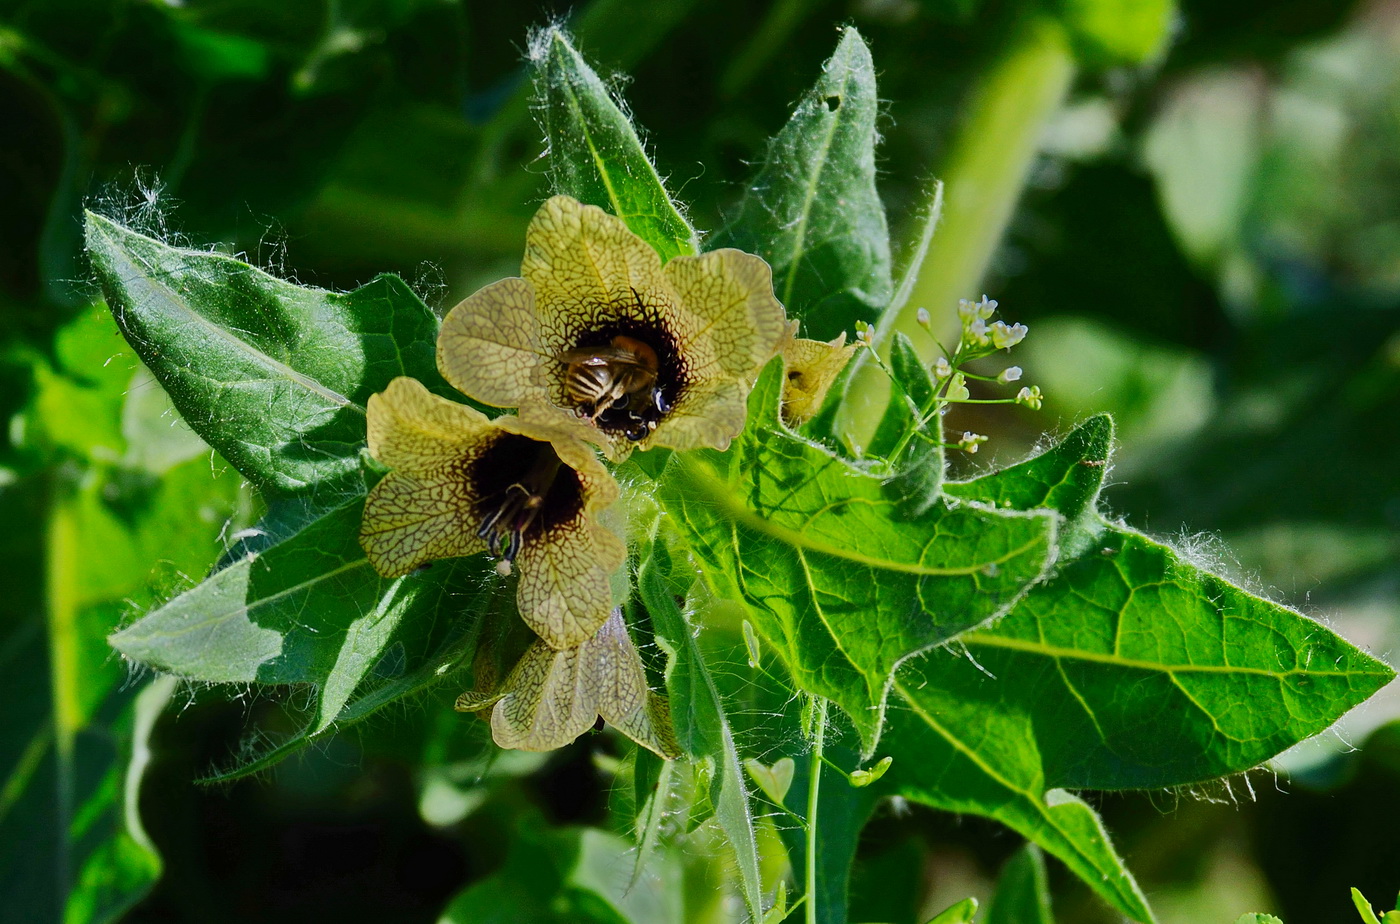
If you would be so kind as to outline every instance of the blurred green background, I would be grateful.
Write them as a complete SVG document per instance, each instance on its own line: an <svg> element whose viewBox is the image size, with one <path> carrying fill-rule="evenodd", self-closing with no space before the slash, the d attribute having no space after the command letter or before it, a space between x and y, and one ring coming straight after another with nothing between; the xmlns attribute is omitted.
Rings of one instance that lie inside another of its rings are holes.
<svg viewBox="0 0 1400 924"><path fill-rule="evenodd" d="M112 748L138 686L103 646L105 631L206 571L256 503L177 421L98 307L82 256L80 212L84 204L169 240L223 248L305 284L344 289L396 271L438 310L518 267L525 223L547 192L524 55L530 28L564 21L599 72L614 73L661 171L699 229L717 230L768 139L818 72L843 22L857 25L873 47L884 107L881 188L897 243L906 242L979 78L1026 16L1096 8L1079 0L721 0L511 4L441 0L188 0L184 2L0 2L0 332L0 687L0 888L37 920L58 919L52 884L34 881L33 857L56 847L45 780L91 749ZM1190 0L1173 14L1169 43L1144 66L1118 64L1111 49L1082 46L1071 95L1044 130L1023 198L982 288L1032 331L1017 360L1048 395L1045 411L965 412L948 424L994 437L963 471L1021 456L1039 437L1100 409L1116 414L1121 442L1106 500L1132 524L1178 541L1208 565L1315 616L1393 664L1400 626L1400 3L1317 0ZM277 729L277 701L181 689L153 731L141 811L166 873L131 921L433 921L454 893L500 867L504 842L536 821L603 823L610 797L606 767L582 744L542 759L517 755L490 764L480 727L431 703L403 710L284 765L266 779L215 790L191 783L238 749L250 722ZM1272 769L1193 792L1104 795L1098 806L1163 922L1231 922L1244 911L1274 911L1290 923L1350 920L1348 885L1386 907L1400 885L1400 694L1388 689L1327 735L1283 755ZM985 821L888 809L867 829L856 873L852 919L903 922L986 890L1017 838ZM1061 922L1110 920L1082 887L1051 867Z"/></svg>

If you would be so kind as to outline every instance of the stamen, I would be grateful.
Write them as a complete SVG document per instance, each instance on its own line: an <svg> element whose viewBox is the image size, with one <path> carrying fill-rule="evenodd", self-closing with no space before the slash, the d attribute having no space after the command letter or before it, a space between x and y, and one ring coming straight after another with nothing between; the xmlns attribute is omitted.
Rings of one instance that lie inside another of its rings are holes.
<svg viewBox="0 0 1400 924"><path fill-rule="evenodd" d="M533 464L523 477L484 499L478 508L482 515L482 521L476 535L485 541L488 553L510 565L518 555L523 545L525 535L541 512L547 495L562 464L558 457L550 448L539 452Z"/></svg>

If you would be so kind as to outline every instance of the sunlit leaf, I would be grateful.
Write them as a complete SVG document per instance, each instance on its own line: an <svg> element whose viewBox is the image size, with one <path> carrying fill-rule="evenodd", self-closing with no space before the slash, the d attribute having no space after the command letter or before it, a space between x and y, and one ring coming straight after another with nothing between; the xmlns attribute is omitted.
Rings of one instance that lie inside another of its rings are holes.
<svg viewBox="0 0 1400 924"><path fill-rule="evenodd" d="M309 731L315 735L335 722L356 690L374 673L385 679L411 672L435 645L427 640L444 632L451 621L478 618L471 605L480 605L471 575L482 570L470 560L442 562L425 571L397 579L381 578L367 561L357 539L364 498L355 498L330 510L310 510L304 519L291 518L260 525L263 533L231 553L232 560L211 577L111 636L111 644L129 658L191 680L220 683L311 684L317 688L317 707Z"/></svg>
<svg viewBox="0 0 1400 924"><path fill-rule="evenodd" d="M133 348L168 392L188 425L268 496L290 494L317 483L321 488L356 478L365 431L365 402L398 375L413 376L439 392L448 390L436 371L433 348L438 323L429 309L396 277L382 276L355 291L343 294L293 285L223 254L175 248L132 231L90 212L86 224L88 250L116 322Z"/></svg>
<svg viewBox="0 0 1400 924"><path fill-rule="evenodd" d="M875 186L878 101L874 65L864 40L854 28L847 27L818 81L799 103L789 122L771 141L762 167L748 184L744 201L727 226L716 235L713 246L733 246L760 255L773 266L776 294L793 316L803 318L805 336L825 341L850 328L856 319L873 322L892 297L890 246L885 213Z"/></svg>
<svg viewBox="0 0 1400 924"><path fill-rule="evenodd" d="M551 28L535 38L533 45L540 116L547 142L552 190L602 208L622 219L631 230L657 250L663 261L678 256L697 253L696 234L673 203L630 122L605 85L561 31Z"/></svg>
<svg viewBox="0 0 1400 924"><path fill-rule="evenodd" d="M887 687L895 666L910 655L948 641L1005 611L1042 574L1052 555L1056 519L1049 513L994 510L970 504L940 503L912 521L899 514L883 480L790 433L777 419L781 364L768 368L751 396L748 427L727 455L688 454L676 459L661 498L704 566L706 576L722 596L746 602L756 628L781 655L799 687L838 703L852 719L868 753L879 738Z"/></svg>
<svg viewBox="0 0 1400 924"><path fill-rule="evenodd" d="M657 640L669 653L667 684L676 736L689 756L710 763L712 775L708 796L716 819L733 851L743 899L753 921L761 919L762 909L759 859L752 812L742 766L718 691L698 647L692 627L677 603L670 556L663 542L655 541L638 577L638 591L651 618Z"/></svg>

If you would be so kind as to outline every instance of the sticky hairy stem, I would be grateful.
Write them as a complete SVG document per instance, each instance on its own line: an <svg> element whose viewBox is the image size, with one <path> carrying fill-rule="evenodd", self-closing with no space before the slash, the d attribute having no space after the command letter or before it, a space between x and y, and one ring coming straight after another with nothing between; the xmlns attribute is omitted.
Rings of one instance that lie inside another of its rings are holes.
<svg viewBox="0 0 1400 924"><path fill-rule="evenodd" d="M815 710L813 742L810 760L810 777L807 804L806 833L806 897L805 917L807 924L818 924L818 909L815 893L818 859L818 817L820 782L823 759L824 740L827 721L827 700L815 696L813 704Z"/></svg>

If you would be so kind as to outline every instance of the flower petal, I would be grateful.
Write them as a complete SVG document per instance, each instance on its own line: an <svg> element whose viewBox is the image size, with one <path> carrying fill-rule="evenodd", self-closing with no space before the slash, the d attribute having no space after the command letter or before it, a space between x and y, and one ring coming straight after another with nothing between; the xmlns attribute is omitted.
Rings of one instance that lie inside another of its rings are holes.
<svg viewBox="0 0 1400 924"><path fill-rule="evenodd" d="M493 423L500 429L550 443L561 460L578 474L585 500L584 513L591 515L611 506L619 497L619 488L616 481L584 441L585 437L598 440L601 436L595 428L573 415L561 411L559 415L545 414L522 417L507 416L498 418Z"/></svg>
<svg viewBox="0 0 1400 924"><path fill-rule="evenodd" d="M679 757L681 751L674 734L667 702L649 691L643 665L622 619L620 610L615 610L594 638L583 646L585 658L584 669L593 675L584 684L597 690L598 713L608 722L633 741L664 758Z"/></svg>
<svg viewBox="0 0 1400 924"><path fill-rule="evenodd" d="M798 338L790 340L782 349L786 370L782 396L782 411L785 422L794 426L809 419L818 412L832 384L846 366L854 352L860 347L859 343L845 345L845 332L830 342Z"/></svg>
<svg viewBox="0 0 1400 924"><path fill-rule="evenodd" d="M517 560L520 576L516 601L522 618L549 646L559 649L575 647L590 639L606 620L612 607L611 575L626 558L625 547L618 536L589 518L580 517L568 523L557 525L525 544Z"/></svg>
<svg viewBox="0 0 1400 924"><path fill-rule="evenodd" d="M506 693L494 706L491 716L492 737L500 747L534 751L552 750L571 743L594 723L598 714L596 691L587 684L580 668L581 651L578 647L555 651L542 641L531 646L507 678L503 686Z"/></svg>
<svg viewBox="0 0 1400 924"><path fill-rule="evenodd" d="M648 438L641 443L642 448L667 447L679 451L687 451L704 447L711 447L721 450L727 449L732 438L742 431L745 423L748 384L737 379L728 378L698 383L688 387L682 398Z"/></svg>
<svg viewBox="0 0 1400 924"><path fill-rule="evenodd" d="M542 342L534 289L523 278L510 277L484 287L454 307L445 318L437 342L437 364L445 379L464 394L495 407L517 407L532 401L546 400L545 369L554 363L555 351L546 350Z"/></svg>
<svg viewBox="0 0 1400 924"><path fill-rule="evenodd" d="M773 293L771 268L759 257L733 249L720 249L694 257L676 257L665 266L664 273L686 310L698 319L700 326L696 339L705 338L724 374L748 380L756 378L757 370L773 356L788 330L785 312Z"/></svg>
<svg viewBox="0 0 1400 924"><path fill-rule="evenodd" d="M491 431L492 425L486 417L470 407L433 395L416 379L399 377L391 381L385 391L370 396L367 407L368 450L375 459L400 473L424 476L436 475L451 467L455 467L467 453L466 447Z"/></svg>
<svg viewBox="0 0 1400 924"><path fill-rule="evenodd" d="M359 539L371 564L383 576L396 577L408 574L423 564L439 559L474 555L487 548L472 527L472 500L465 480L448 468L439 475L418 477L397 471L390 472L372 489L366 501Z"/></svg>
<svg viewBox="0 0 1400 924"><path fill-rule="evenodd" d="M675 309L674 296L662 272L660 257L649 245L630 231L621 219L566 196L554 196L543 204L528 226L521 275L534 287L543 349L552 358L576 345L578 334L623 317L634 317L640 311L664 314Z"/></svg>

